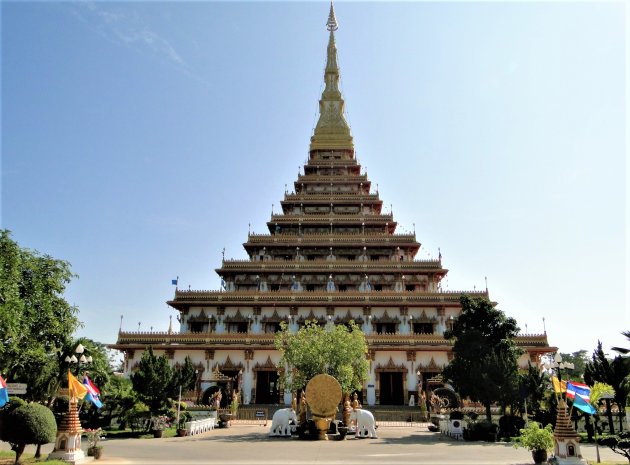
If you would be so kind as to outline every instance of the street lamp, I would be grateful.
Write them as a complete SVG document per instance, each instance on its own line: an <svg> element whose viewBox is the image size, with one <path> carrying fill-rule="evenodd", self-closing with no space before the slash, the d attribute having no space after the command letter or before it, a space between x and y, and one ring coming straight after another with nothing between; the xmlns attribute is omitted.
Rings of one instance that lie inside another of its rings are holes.
<svg viewBox="0 0 630 465"><path fill-rule="evenodd" d="M77 376L79 375L81 364L88 365L86 364L91 364L93 360L91 355L85 356L84 351L85 353L85 348L82 344L78 344L74 351L75 353L71 356L66 356L64 360L66 363L73 364L77 363L77 368L76 372Z"/></svg>
<svg viewBox="0 0 630 465"><path fill-rule="evenodd" d="M563 369L567 369L574 370L574 364L570 362L563 362L561 354L558 351L555 355L553 360L549 363L545 363L543 366L547 369L556 370L558 375L558 379L561 384L561 380L562 382L561 371Z"/></svg>

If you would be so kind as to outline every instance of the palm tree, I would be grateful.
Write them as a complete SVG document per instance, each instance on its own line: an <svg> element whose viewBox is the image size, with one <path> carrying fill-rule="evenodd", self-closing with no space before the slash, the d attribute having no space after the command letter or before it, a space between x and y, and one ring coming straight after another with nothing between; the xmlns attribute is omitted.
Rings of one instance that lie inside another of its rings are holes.
<svg viewBox="0 0 630 465"><path fill-rule="evenodd" d="M630 353L630 349L626 348L616 347L612 347L613 350L623 355L628 355L626 354ZM630 342L630 331L625 331L621 333L624 337L626 337Z"/></svg>

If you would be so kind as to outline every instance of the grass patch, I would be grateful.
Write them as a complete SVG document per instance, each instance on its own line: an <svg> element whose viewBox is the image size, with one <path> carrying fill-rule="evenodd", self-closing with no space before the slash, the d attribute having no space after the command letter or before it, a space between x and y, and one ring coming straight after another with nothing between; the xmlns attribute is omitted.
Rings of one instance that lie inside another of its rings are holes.
<svg viewBox="0 0 630 465"><path fill-rule="evenodd" d="M32 454L25 453L21 455L20 464L34 464L57 465L68 465L68 462L63 461L59 460L53 460L47 461L48 454L42 454L42 458L36 460ZM11 451L0 451L0 465L13 465L15 461L15 452Z"/></svg>
<svg viewBox="0 0 630 465"><path fill-rule="evenodd" d="M130 429L123 430L106 430L106 439L145 439L154 438L153 432L139 431L141 432L135 431L135 432ZM174 427L164 429L163 438L168 438L176 436L176 428Z"/></svg>

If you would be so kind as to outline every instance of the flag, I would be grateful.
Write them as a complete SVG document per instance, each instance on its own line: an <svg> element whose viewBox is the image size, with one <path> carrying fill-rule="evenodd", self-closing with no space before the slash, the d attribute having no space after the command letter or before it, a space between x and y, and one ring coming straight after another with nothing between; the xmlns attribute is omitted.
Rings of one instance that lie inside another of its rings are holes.
<svg viewBox="0 0 630 465"><path fill-rule="evenodd" d="M4 379L0 375L0 407L2 407L9 402L8 389L7 385Z"/></svg>
<svg viewBox="0 0 630 465"><path fill-rule="evenodd" d="M567 383L566 393L567 391L567 398L575 400L577 397L581 397L586 403L590 403L590 388L588 385L581 383L571 381Z"/></svg>
<svg viewBox="0 0 630 465"><path fill-rule="evenodd" d="M99 390L86 375L83 379L83 383L87 389L87 393L85 399L90 401L98 408L102 408L102 403L99 398L100 394Z"/></svg>
<svg viewBox="0 0 630 465"><path fill-rule="evenodd" d="M71 373L68 369L68 382L70 397L75 397L79 399L84 398L87 392L87 388L75 377Z"/></svg>
<svg viewBox="0 0 630 465"><path fill-rule="evenodd" d="M558 378L555 376L553 376L552 379L553 386L556 393L560 393L567 392L567 385L566 381L564 381L560 382Z"/></svg>
<svg viewBox="0 0 630 465"><path fill-rule="evenodd" d="M220 284L222 289L225 289L226 288L226 284L224 279L222 278L221 277L221 282Z"/></svg>
<svg viewBox="0 0 630 465"><path fill-rule="evenodd" d="M178 276L176 279L172 279L172 285L173 285L177 286L178 284Z"/></svg>
<svg viewBox="0 0 630 465"><path fill-rule="evenodd" d="M573 402L573 407L574 407L584 412L589 414L593 414L597 413L597 411L590 403L583 399L581 395L580 396L579 394L574 397ZM567 391L567 396L569 395L568 392L570 391Z"/></svg>

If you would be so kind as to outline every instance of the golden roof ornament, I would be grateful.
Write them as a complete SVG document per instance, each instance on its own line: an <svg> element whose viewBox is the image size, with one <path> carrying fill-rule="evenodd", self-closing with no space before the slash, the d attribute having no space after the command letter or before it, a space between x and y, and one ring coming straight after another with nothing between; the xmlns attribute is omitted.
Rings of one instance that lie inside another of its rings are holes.
<svg viewBox="0 0 630 465"><path fill-rule="evenodd" d="M338 28L338 24L335 15L333 3L331 0L330 10L328 20L326 24L329 31L336 31Z"/></svg>
<svg viewBox="0 0 630 465"><path fill-rule="evenodd" d="M324 77L325 87L319 102L319 111L320 115L311 140L310 151L320 150L324 151L345 150L355 151L350 128L344 115L345 104L339 89L340 72L337 62L337 52L334 34L338 27L333 5L331 1L330 13L326 25L330 32L327 50L327 59Z"/></svg>

